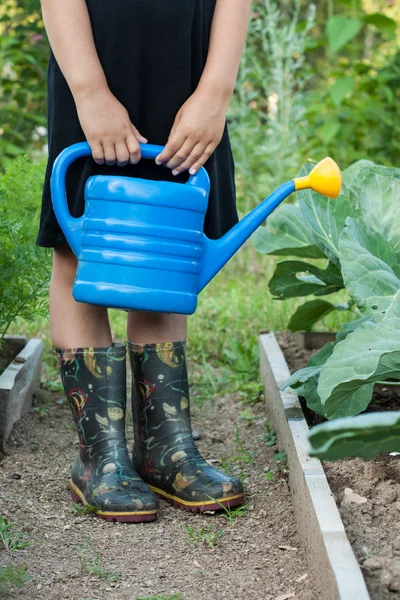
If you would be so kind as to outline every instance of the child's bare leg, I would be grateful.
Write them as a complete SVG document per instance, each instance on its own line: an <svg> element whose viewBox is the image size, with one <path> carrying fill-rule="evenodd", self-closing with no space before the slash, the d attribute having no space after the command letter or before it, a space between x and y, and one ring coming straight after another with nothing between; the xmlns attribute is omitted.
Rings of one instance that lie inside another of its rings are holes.
<svg viewBox="0 0 400 600"><path fill-rule="evenodd" d="M184 315L150 312L142 312L130 311L128 318L128 337L129 341L140 344L150 344L175 341L182 341L186 339L187 331L187 317Z"/></svg>
<svg viewBox="0 0 400 600"><path fill-rule="evenodd" d="M67 244L58 246L54 249L53 268L50 286L50 329L52 342L56 348L111 347L112 341L107 309L75 301L72 295L72 288L76 273L77 259Z"/></svg>

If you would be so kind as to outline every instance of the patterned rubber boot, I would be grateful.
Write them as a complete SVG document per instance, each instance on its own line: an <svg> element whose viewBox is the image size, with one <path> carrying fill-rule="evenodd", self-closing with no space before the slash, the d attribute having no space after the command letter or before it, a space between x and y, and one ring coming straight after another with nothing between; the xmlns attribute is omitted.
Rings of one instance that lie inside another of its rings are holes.
<svg viewBox="0 0 400 600"><path fill-rule="evenodd" d="M133 522L151 521L155 519L157 514L157 499L155 495L133 469L126 446L125 433L126 389L126 345L116 344L109 348L86 348L57 350L63 386L72 412L79 436L80 448L80 455L72 468L71 490L74 501L95 507L97 516L110 521Z"/></svg>
<svg viewBox="0 0 400 600"><path fill-rule="evenodd" d="M133 453L133 465L145 482L159 495L174 505L189 511L200 512L207 510L219 510L225 507L232 507L243 503L245 493L240 479L230 477L212 468L200 455L193 441L190 418L189 391L185 353L185 342L172 342L168 343L142 345L129 343L129 350L133 377L132 394L132 403L135 443Z"/></svg>

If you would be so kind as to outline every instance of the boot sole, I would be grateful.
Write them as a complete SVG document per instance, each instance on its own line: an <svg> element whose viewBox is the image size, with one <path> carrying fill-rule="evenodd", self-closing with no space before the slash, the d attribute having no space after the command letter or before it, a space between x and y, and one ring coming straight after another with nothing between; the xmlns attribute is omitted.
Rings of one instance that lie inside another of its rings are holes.
<svg viewBox="0 0 400 600"><path fill-rule="evenodd" d="M181 509L192 512L217 511L223 510L225 508L231 508L243 504L244 500L244 494L201 502L192 502L183 500L158 488L148 484L150 488L160 497L161 497L169 503L174 506Z"/></svg>
<svg viewBox="0 0 400 600"><path fill-rule="evenodd" d="M146 522L155 520L157 516L157 511L156 509L152 511L122 512L115 512L101 511L99 510L93 513L96 516L105 520L115 522ZM85 507L89 504L80 490L70 480L71 494L73 502L82 503Z"/></svg>

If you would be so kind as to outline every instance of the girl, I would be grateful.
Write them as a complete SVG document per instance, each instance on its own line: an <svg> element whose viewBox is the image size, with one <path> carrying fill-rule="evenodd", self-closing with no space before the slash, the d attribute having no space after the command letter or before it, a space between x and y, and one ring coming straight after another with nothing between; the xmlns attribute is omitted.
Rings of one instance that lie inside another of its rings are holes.
<svg viewBox="0 0 400 600"><path fill-rule="evenodd" d="M80 440L80 454L72 469L71 487L74 499L93 505L101 518L124 521L144 521L156 518L157 504L155 493L182 508L193 511L210 510L242 503L244 494L241 482L210 467L197 451L191 433L188 384L185 355L186 319L184 315L129 312L127 326L128 346L133 376L132 396L135 442L132 461L127 452L124 432L126 399L125 345L113 344L107 310L96 306L76 302L71 295L77 264L52 211L49 183L54 160L65 147L87 139L93 156L74 162L67 176L68 200L72 216L83 214L83 189L88 176L100 173L182 181L205 165L211 180L211 192L204 232L213 239L221 236L237 222L233 163L226 126L227 107L233 91L246 33L251 0L41 0L43 17L52 50L48 73L48 108L49 158L45 182L38 245L55 248L50 289L50 335L57 350L64 389L73 413ZM155 161L141 160L139 142L166 145Z"/></svg>

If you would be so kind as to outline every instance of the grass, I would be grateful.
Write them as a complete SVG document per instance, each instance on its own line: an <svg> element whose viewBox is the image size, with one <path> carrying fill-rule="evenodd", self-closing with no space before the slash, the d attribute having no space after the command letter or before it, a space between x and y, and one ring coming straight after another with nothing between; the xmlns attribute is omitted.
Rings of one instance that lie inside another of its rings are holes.
<svg viewBox="0 0 400 600"><path fill-rule="evenodd" d="M4 546L7 551L11 552L24 549L31 545L30 542L24 539L27 533L23 531L18 531L15 524L9 522L4 516L0 514L0 539Z"/></svg>
<svg viewBox="0 0 400 600"><path fill-rule="evenodd" d="M30 581L31 577L27 572L24 565L15 566L11 563L8 563L5 567L0 566L0 593L7 594L11 585L19 588L23 587L26 582Z"/></svg>
<svg viewBox="0 0 400 600"><path fill-rule="evenodd" d="M189 318L188 351L191 364L192 398L199 408L219 395L235 393L242 402L250 405L262 400L262 389L259 376L259 357L257 339L259 331L266 328L277 331L286 329L292 313L304 300L294 298L284 302L272 300L267 287L278 259L258 254L249 242L240 250L199 296L198 310ZM57 363L49 336L49 326L46 318L40 317L30 323L19 321L11 326L10 333L26 334L30 337L39 337L45 342L44 365L44 387L51 391L61 391ZM114 335L121 340L126 339L125 327L126 315L123 311L110 311ZM324 320L323 330L337 330L347 317L342 313L333 313ZM39 411L44 418L46 409Z"/></svg>
<svg viewBox="0 0 400 600"><path fill-rule="evenodd" d="M213 550L218 543L224 532L223 530L215 531L215 525L213 524L204 527L198 528L194 528L189 525L183 527L187 534L190 541L196 544L203 543Z"/></svg>
<svg viewBox="0 0 400 600"><path fill-rule="evenodd" d="M27 533L23 531L18 531L15 524L11 523L0 513L0 540L6 551L11 552L25 549L30 546L30 542L24 539ZM10 586L23 587L31 578L24 565L15 566L10 562L5 566L0 566L0 593L8 593Z"/></svg>
<svg viewBox="0 0 400 600"><path fill-rule="evenodd" d="M84 505L76 503L72 503L72 508L74 512L77 516L83 516L89 514L93 514L98 512L98 508L95 507L89 504Z"/></svg>
<svg viewBox="0 0 400 600"><path fill-rule="evenodd" d="M228 523L231 528L236 521L236 520L246 514L249 505L243 505L232 508L224 506L224 505L217 501L216 502L220 505L223 510L218 516L225 519Z"/></svg>
<svg viewBox="0 0 400 600"><path fill-rule="evenodd" d="M179 594L174 594L172 595L167 595L169 596L163 595L154 595L146 597L138 597L134 600L184 600L183 596Z"/></svg>
<svg viewBox="0 0 400 600"><path fill-rule="evenodd" d="M110 582L120 579L120 574L112 571L107 571L103 566L101 558L99 553L97 553L93 550L89 536L87 536L83 546L77 546L81 568L81 572L82 574L86 573L94 576L109 582Z"/></svg>

